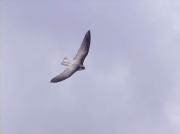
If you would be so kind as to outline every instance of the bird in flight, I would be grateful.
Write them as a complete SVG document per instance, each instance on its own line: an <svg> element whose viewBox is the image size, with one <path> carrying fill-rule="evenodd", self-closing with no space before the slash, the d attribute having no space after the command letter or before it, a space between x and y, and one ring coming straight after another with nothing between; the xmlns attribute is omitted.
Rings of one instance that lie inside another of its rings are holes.
<svg viewBox="0 0 180 134"><path fill-rule="evenodd" d="M85 59L88 54L91 40L91 37L90 30L88 30L87 33L86 33L82 43L77 53L73 59L74 60L70 60L66 57L65 56L61 64L67 67L66 68L62 73L61 73L53 78L52 78L50 82L55 83L62 81L72 76L75 72L85 70L85 66L83 64Z"/></svg>

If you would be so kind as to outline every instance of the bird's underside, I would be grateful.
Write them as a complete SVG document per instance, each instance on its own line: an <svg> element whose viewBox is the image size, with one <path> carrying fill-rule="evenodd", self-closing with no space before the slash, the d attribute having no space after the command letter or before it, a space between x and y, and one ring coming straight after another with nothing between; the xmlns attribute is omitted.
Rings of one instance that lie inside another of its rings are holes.
<svg viewBox="0 0 180 134"><path fill-rule="evenodd" d="M86 57L88 55L90 44L91 39L90 30L86 33L86 34L80 47L76 55L73 59L72 61L65 57L62 62L61 64L67 67L64 71L55 77L51 79L51 82L54 83L62 81L70 77L77 71L84 70L85 68L83 64Z"/></svg>

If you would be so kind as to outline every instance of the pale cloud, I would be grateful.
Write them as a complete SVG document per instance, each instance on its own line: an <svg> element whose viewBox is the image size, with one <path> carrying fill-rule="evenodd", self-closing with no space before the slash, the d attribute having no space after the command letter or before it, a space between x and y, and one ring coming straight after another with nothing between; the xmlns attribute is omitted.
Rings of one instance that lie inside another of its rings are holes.
<svg viewBox="0 0 180 134"><path fill-rule="evenodd" d="M172 88L170 94L169 92L168 98L165 105L165 111L169 121L170 125L170 126L172 129L174 134L178 134L180 131L180 120L179 122L180 118L180 110L179 106L180 100L179 98L180 94L179 87L180 89L179 81L180 83L180 74L176 72L177 74L175 79L174 84Z"/></svg>
<svg viewBox="0 0 180 134"><path fill-rule="evenodd" d="M161 62L165 62L166 73L169 72L169 78L171 82L172 80L172 86L168 89L169 91L167 98L169 98L165 101L165 105L164 109L166 113L167 118L169 121L170 128L174 131L171 133L178 134L180 131L180 124L179 120L180 114L180 110L178 107L179 103L180 105L180 101L178 98L180 97L179 86L179 79L180 75L178 72L180 65L179 60L180 62L179 54L178 49L179 51L179 41L180 41L178 36L180 32L180 17L179 19L180 13L180 2L175 0L174 1L164 0L160 0L156 1L150 1L149 12L153 11L152 12L154 17L155 16L156 17L155 21L161 21L162 25L164 21L168 23L167 24L165 28L164 26L164 32L161 32L161 35L159 35L160 39L157 42L157 50L159 54L160 56L161 54Z"/></svg>
<svg viewBox="0 0 180 134"><path fill-rule="evenodd" d="M165 21L169 21L170 24L173 31L176 32L180 32L180 18L178 17L180 14L180 1L176 0L153 0L151 1L147 1L143 3L147 5L148 6L146 6L148 10L147 11L149 10L149 15L151 16L152 14L156 19L154 20L153 18L152 21L156 21L157 18L158 19L163 19Z"/></svg>

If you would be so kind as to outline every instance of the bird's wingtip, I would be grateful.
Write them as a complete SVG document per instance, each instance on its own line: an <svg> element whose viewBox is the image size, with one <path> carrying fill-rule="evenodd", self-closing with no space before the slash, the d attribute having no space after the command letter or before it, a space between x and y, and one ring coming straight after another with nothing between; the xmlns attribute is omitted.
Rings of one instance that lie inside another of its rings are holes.
<svg viewBox="0 0 180 134"><path fill-rule="evenodd" d="M90 28L86 33L86 35L90 35L91 33Z"/></svg>
<svg viewBox="0 0 180 134"><path fill-rule="evenodd" d="M89 29L86 33L86 38L89 38L90 40L91 33Z"/></svg>
<svg viewBox="0 0 180 134"><path fill-rule="evenodd" d="M53 79L50 80L50 83L57 83L58 81L57 80L53 78Z"/></svg>

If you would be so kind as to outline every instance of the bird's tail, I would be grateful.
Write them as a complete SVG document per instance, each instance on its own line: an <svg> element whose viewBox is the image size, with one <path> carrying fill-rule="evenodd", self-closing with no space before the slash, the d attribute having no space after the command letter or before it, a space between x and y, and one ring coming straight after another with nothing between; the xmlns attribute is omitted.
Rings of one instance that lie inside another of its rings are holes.
<svg viewBox="0 0 180 134"><path fill-rule="evenodd" d="M71 64L70 60L66 57L64 57L63 61L60 63L65 66L69 66Z"/></svg>

